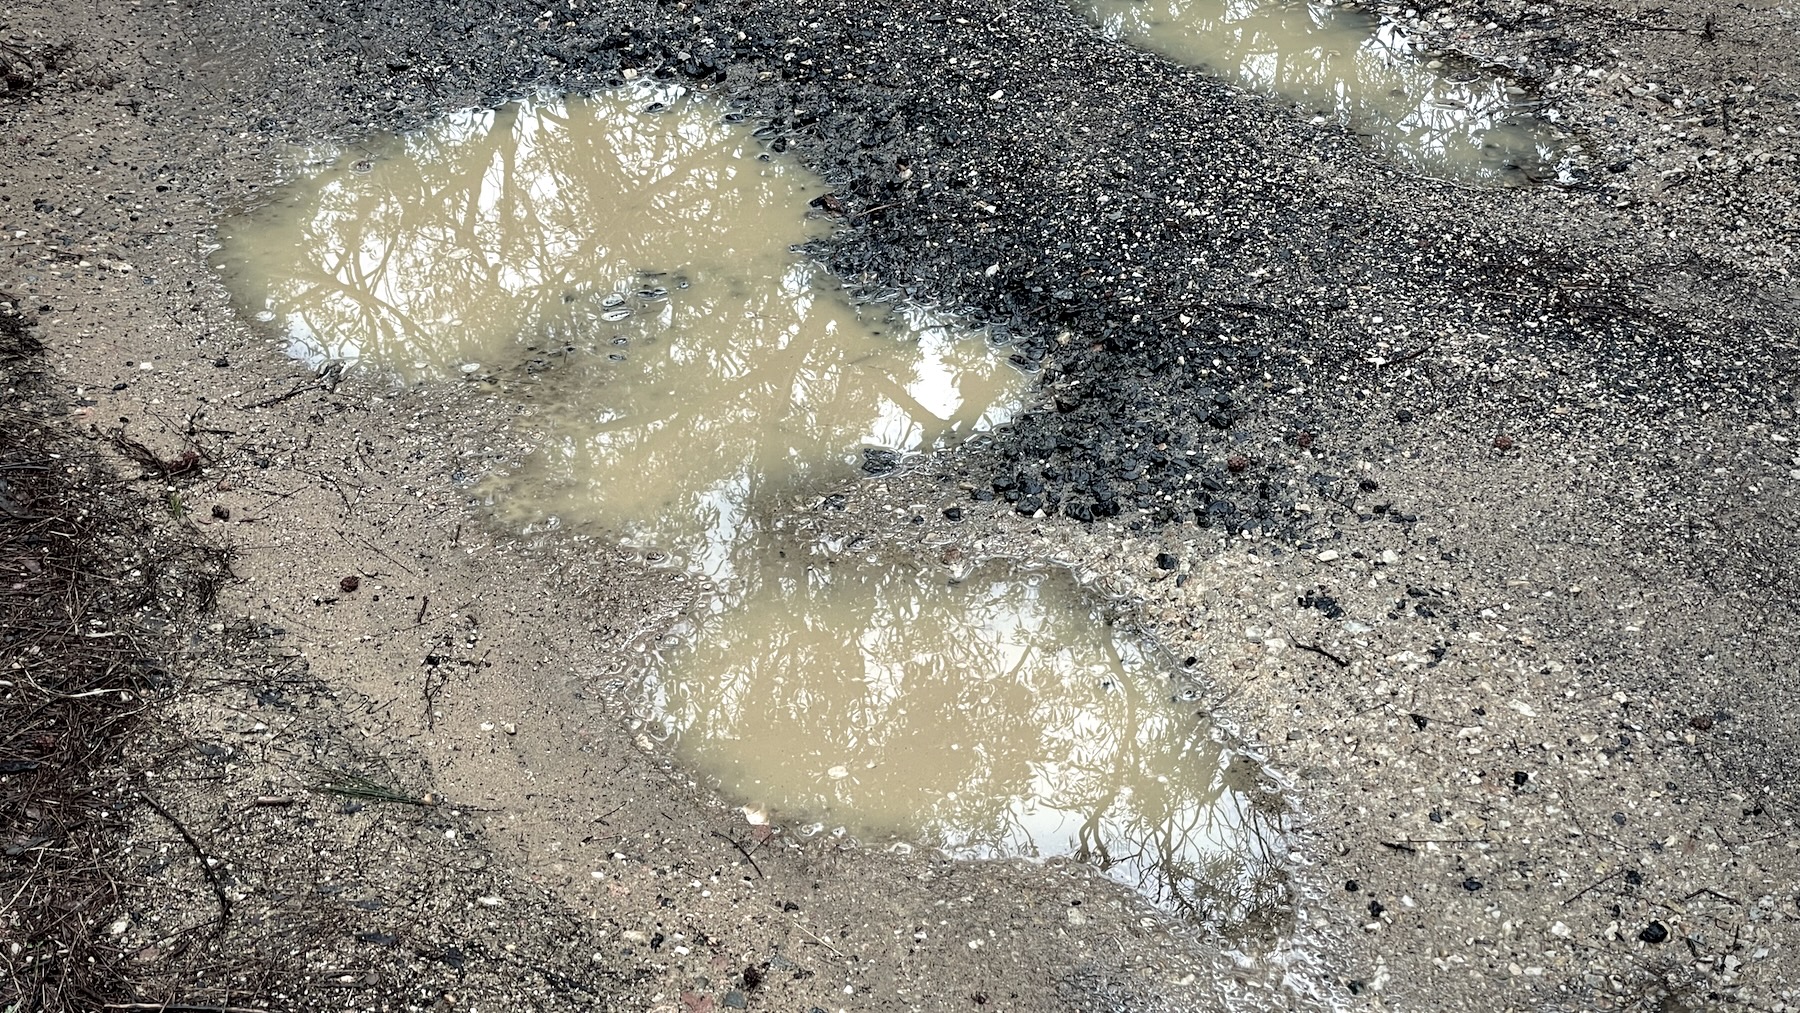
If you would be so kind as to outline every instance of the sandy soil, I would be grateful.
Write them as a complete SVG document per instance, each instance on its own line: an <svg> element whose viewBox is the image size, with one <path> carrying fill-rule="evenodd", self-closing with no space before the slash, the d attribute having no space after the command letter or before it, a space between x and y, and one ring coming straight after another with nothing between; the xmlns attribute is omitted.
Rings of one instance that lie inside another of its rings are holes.
<svg viewBox="0 0 1800 1013"><path fill-rule="evenodd" d="M784 1010L1785 1009L1800 1005L1795 646L1800 562L1794 197L1800 166L1799 16L1791 6L1452 4L1417 6L1421 34L1540 83L1589 139L1595 176L1584 188L1485 192L1408 176L1285 110L1106 41L1058 4L668 4L73 4L9 7L0 39L55 63L29 90L0 97L0 296L36 319L74 435L109 453L119 429L168 458L199 450L203 471L131 486L192 537L233 548L236 575L207 623L179 631L184 685L133 745L132 777L191 832L208 862L150 809L130 806L130 893L102 925L145 968L139 1008ZM819 256L870 293L911 292L1003 327L1038 374L1041 405L987 448L938 455L795 510L897 558L941 559L945 546L1082 568L1213 687L1210 707L1293 800L1295 915L1270 938L1226 940L1167 919L1081 865L970 864L765 834L632 737L611 693L625 657L693 603L690 581L587 536L526 543L486 519L479 481L527 449L480 384L396 388L369 372L315 378L237 316L204 259L214 222L269 192L294 146L397 126L534 87L596 87L625 69L672 72L726 92L840 188L849 216ZM311 793L329 770L354 770L427 806ZM1185 471L1152 453L1178 437L1200 452Z"/></svg>

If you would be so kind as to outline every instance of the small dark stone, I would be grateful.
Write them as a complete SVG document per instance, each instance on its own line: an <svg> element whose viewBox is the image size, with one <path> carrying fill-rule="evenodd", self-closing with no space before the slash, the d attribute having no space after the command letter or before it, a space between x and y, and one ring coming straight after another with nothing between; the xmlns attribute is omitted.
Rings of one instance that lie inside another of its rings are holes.
<svg viewBox="0 0 1800 1013"><path fill-rule="evenodd" d="M345 592L355 592L360 586L360 578L355 575L350 575L342 578L339 583L340 589Z"/></svg>
<svg viewBox="0 0 1800 1013"><path fill-rule="evenodd" d="M1171 571L1179 568L1179 559L1171 553L1159 553L1156 558L1156 566L1160 569L1166 571Z"/></svg>
<svg viewBox="0 0 1800 1013"><path fill-rule="evenodd" d="M1340 604L1334 597L1323 593L1310 592L1296 600L1299 607L1316 609L1322 613L1329 619L1337 620L1343 617L1346 613Z"/></svg>
<svg viewBox="0 0 1800 1013"><path fill-rule="evenodd" d="M398 938L390 934L378 932L357 933L356 939L361 942L382 946L393 946L398 942Z"/></svg>
<svg viewBox="0 0 1800 1013"><path fill-rule="evenodd" d="M863 452L862 470L871 475L878 475L893 471L901 462L901 455L893 449L866 447Z"/></svg>
<svg viewBox="0 0 1800 1013"><path fill-rule="evenodd" d="M943 510L942 514L945 519L951 521L960 521L964 515L961 507L953 506Z"/></svg>
<svg viewBox="0 0 1800 1013"><path fill-rule="evenodd" d="M1403 424L1410 422L1413 418L1413 414L1408 410L1404 409L1400 409L1395 412L1395 417L1396 421Z"/></svg>
<svg viewBox="0 0 1800 1013"><path fill-rule="evenodd" d="M1358 881L1352 879L1345 882L1344 887L1345 890L1352 893L1357 892L1360 888Z"/></svg>
<svg viewBox="0 0 1800 1013"><path fill-rule="evenodd" d="M1660 921L1651 921L1639 934L1639 939L1650 944L1661 944L1669 938L1669 932L1666 926Z"/></svg>
<svg viewBox="0 0 1800 1013"><path fill-rule="evenodd" d="M1707 731L1713 728L1714 720L1710 715L1700 715L1694 715L1690 720L1689 724L1693 729L1701 731Z"/></svg>
<svg viewBox="0 0 1800 1013"><path fill-rule="evenodd" d="M1501 451L1506 451L1512 449L1515 444L1513 439L1510 435L1504 434L1500 434L1495 437L1493 441L1494 448Z"/></svg>
<svg viewBox="0 0 1800 1013"><path fill-rule="evenodd" d="M746 988L753 990L760 986L764 978L763 970L754 965L749 965L744 969L743 980Z"/></svg>
<svg viewBox="0 0 1800 1013"><path fill-rule="evenodd" d="M1428 717L1424 715L1416 713L1408 715L1418 730L1422 731L1426 729L1429 723Z"/></svg>
<svg viewBox="0 0 1800 1013"><path fill-rule="evenodd" d="M1629 885L1636 886L1642 885L1644 881L1643 875L1637 869L1627 870L1624 878Z"/></svg>
<svg viewBox="0 0 1800 1013"><path fill-rule="evenodd" d="M1368 910L1371 916L1375 917L1379 917L1384 913L1385 909L1384 905L1378 900L1371 900L1368 905Z"/></svg>
<svg viewBox="0 0 1800 1013"><path fill-rule="evenodd" d="M1227 470L1233 474L1240 474L1247 470L1251 464L1250 459L1242 455L1232 455L1227 462Z"/></svg>
<svg viewBox="0 0 1800 1013"><path fill-rule="evenodd" d="M1480 891L1483 887L1483 883L1477 879L1470 877L1464 880L1461 884L1466 891L1473 892Z"/></svg>
<svg viewBox="0 0 1800 1013"><path fill-rule="evenodd" d="M1379 484L1376 480L1369 478L1363 478L1358 480L1358 487L1361 492L1367 493L1371 493L1379 490Z"/></svg>
<svg viewBox="0 0 1800 1013"><path fill-rule="evenodd" d="M1530 776L1527 772L1521 771L1515 771L1513 774L1513 782L1516 787L1523 787L1530 781Z"/></svg>
<svg viewBox="0 0 1800 1013"><path fill-rule="evenodd" d="M231 518L231 511L229 507L215 504L211 508L211 516L215 519L222 521L229 521Z"/></svg>

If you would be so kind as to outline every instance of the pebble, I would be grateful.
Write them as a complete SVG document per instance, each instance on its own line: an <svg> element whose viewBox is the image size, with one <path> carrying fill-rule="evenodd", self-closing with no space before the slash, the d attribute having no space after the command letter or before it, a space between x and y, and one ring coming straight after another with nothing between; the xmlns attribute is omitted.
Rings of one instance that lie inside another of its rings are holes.
<svg viewBox="0 0 1800 1013"><path fill-rule="evenodd" d="M1335 561L1341 558L1341 554L1336 550L1326 550L1319 552L1316 558L1321 562L1330 562Z"/></svg>

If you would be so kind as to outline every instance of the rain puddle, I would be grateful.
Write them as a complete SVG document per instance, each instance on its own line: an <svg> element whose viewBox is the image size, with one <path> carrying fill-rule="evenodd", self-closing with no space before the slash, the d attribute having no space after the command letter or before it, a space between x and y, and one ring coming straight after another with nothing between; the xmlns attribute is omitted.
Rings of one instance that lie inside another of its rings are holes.
<svg viewBox="0 0 1800 1013"><path fill-rule="evenodd" d="M1223 749L1194 702L1198 690L1170 677L1171 668L1120 629L1066 571L1031 572L991 563L952 584L945 571L816 552L775 552L727 593L691 637L656 660L641 684L638 711L650 734L673 741L676 755L747 809L752 818L854 837L868 843L917 840L963 858L1077 857L1171 910L1214 924L1239 926L1286 907L1285 882L1269 849L1281 838L1282 805L1260 785L1254 764Z"/></svg>
<svg viewBox="0 0 1800 1013"><path fill-rule="evenodd" d="M1518 84L1480 69L1470 61L1424 51L1391 21L1351 6L1293 0L1077 0L1078 5L1115 37L1262 92L1281 95L1312 109L1315 123L1337 122L1358 134L1379 150L1422 171L1500 182L1576 182L1580 157L1578 142L1556 126L1554 110Z"/></svg>
<svg viewBox="0 0 1800 1013"><path fill-rule="evenodd" d="M711 606L632 677L639 722L750 813L814 832L926 844L965 857L1079 857L1173 910L1232 925L1286 903L1271 855L1281 811L1248 762L1223 750L1162 666L1118 633L1068 576L992 567L958 583L909 565L849 558L791 534L792 502L1005 420L1022 396L1023 377L981 336L922 310L859 307L793 247L824 232L807 208L823 187L706 102L672 87L640 83L587 99L536 100L451 116L429 129L350 151L319 153L281 200L224 226L217 264L242 303L299 357L314 364L367 362L417 382L479 382L509 405L537 450L486 487L501 517L527 531L562 525L602 529L709 580Z"/></svg>
<svg viewBox="0 0 1800 1013"><path fill-rule="evenodd" d="M1006 420L1024 379L981 339L919 310L858 308L791 247L826 231L807 206L825 188L793 162L765 154L747 130L675 88L645 83L584 99L532 101L452 115L432 128L353 151L328 153L277 202L225 225L216 263L243 304L284 337L291 355L318 365L369 360L416 380L462 375L504 384L541 448L497 495L503 509L522 521L547 512L600 525L637 546L676 552L711 576L725 576L757 502L772 502L778 490L888 467L896 457Z"/></svg>

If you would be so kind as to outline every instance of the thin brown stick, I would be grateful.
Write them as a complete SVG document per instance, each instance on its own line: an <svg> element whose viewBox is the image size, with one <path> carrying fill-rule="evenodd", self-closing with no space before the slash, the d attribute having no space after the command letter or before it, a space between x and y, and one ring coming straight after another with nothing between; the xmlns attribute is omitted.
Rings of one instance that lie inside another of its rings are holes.
<svg viewBox="0 0 1800 1013"><path fill-rule="evenodd" d="M231 914L231 902L203 846L180 821L157 801L143 792L134 792L135 796L149 806L172 825L196 854L202 871L212 888L221 910L220 918L214 935L222 934Z"/></svg>

